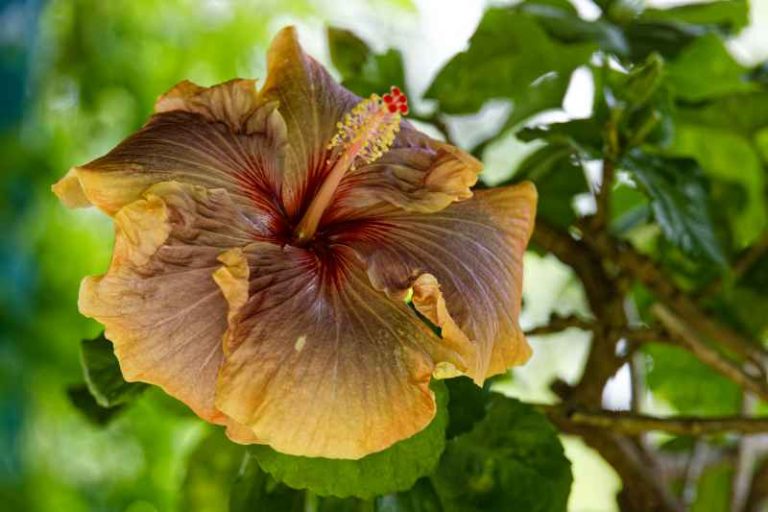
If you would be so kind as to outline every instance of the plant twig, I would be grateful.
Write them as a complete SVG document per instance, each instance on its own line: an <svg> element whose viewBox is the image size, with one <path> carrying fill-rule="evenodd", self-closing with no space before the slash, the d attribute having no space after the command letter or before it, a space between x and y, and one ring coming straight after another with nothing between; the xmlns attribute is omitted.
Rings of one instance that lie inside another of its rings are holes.
<svg viewBox="0 0 768 512"><path fill-rule="evenodd" d="M594 230L599 231L605 230L610 220L611 204L611 194L613 186L613 182L615 177L615 165L612 159L604 158L602 166L602 177L599 190L596 195L596 211L592 219L592 226Z"/></svg>
<svg viewBox="0 0 768 512"><path fill-rule="evenodd" d="M768 457L759 464L753 476L747 501L744 508L746 512L764 512L766 504L768 506Z"/></svg>
<svg viewBox="0 0 768 512"><path fill-rule="evenodd" d="M748 499L752 482L752 475L758 458L759 450L755 443L755 439L749 436L742 436L738 442L738 449L735 469L732 480L731 493L731 511L735 512L739 512L743 511ZM756 398L751 393L745 392L742 395L742 414L747 415L751 414L755 411L757 404Z"/></svg>
<svg viewBox="0 0 768 512"><path fill-rule="evenodd" d="M623 294L615 279L606 273L602 259L591 247L567 233L541 220L536 225L533 236L533 243L554 255L572 268L581 281L592 313L600 321L594 325L592 341L582 377L577 385L572 387L564 383L555 383L552 388L564 400L600 407L605 384L624 363L624 358L616 355L616 345L622 333L627 331L627 319L623 307ZM613 431L572 423L564 417L551 419L562 431L580 436L586 444L598 451L601 455L618 473L624 482L632 482L632 486L625 486L618 497L623 510L634 512L653 510L668 512L676 512L683 509L667 488L666 484L647 462L648 458L633 440Z"/></svg>
<svg viewBox="0 0 768 512"><path fill-rule="evenodd" d="M593 320L583 318L577 315L568 315L564 316L556 314L552 314L549 319L547 324L535 327L530 329L525 332L526 336L533 336L559 333L570 328L574 328L589 331L593 330L596 324Z"/></svg>
<svg viewBox="0 0 768 512"><path fill-rule="evenodd" d="M570 409L564 405L539 405L534 406L555 421L562 422L569 422L575 425L594 427L609 430L613 432L632 436L652 431L661 431L676 435L693 436L715 435L729 432L743 434L768 433L768 417L762 418L735 416L709 417L705 418L689 416L661 417L617 411L597 410Z"/></svg>
<svg viewBox="0 0 768 512"><path fill-rule="evenodd" d="M666 306L689 325L695 325L701 334L746 359L749 364L746 370L754 376L765 378L766 374L765 367L768 360L768 354L761 346L730 327L714 320L711 315L704 311L685 293L677 288L672 280L662 272L652 260L640 254L631 247L616 240L606 234L596 235L585 229L583 234L587 242L622 270L643 284Z"/></svg>
<svg viewBox="0 0 768 512"><path fill-rule="evenodd" d="M735 282L739 281L768 251L768 233L743 252L736 260L732 267L731 273L727 278ZM724 280L720 278L711 283L698 294L699 300L705 300L713 297L720 293L724 284Z"/></svg>
<svg viewBox="0 0 768 512"><path fill-rule="evenodd" d="M754 378L745 372L735 363L725 357L717 350L711 347L701 339L700 335L669 308L661 303L656 303L651 306L650 311L679 342L683 346L689 350L701 361L747 390L751 391L765 400L768 400L768 386L764 381Z"/></svg>
<svg viewBox="0 0 768 512"><path fill-rule="evenodd" d="M695 443L686 466L683 481L682 497L685 504L688 507L692 506L695 500L697 492L697 485L706 465L709 446L701 439L697 439Z"/></svg>

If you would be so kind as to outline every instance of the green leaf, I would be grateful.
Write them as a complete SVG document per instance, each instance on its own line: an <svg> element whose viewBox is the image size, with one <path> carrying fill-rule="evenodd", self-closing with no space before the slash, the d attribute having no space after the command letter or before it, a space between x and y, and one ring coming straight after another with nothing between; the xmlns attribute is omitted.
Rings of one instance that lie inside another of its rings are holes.
<svg viewBox="0 0 768 512"><path fill-rule="evenodd" d="M67 396L74 407L83 414L83 416L95 425L104 426L114 419L124 408L124 406L118 406L106 408L99 405L86 384L67 387Z"/></svg>
<svg viewBox="0 0 768 512"><path fill-rule="evenodd" d="M513 108L505 124L499 132L501 133L538 113L549 110L560 109L570 84L570 75L564 74L550 74L542 77L515 97Z"/></svg>
<svg viewBox="0 0 768 512"><path fill-rule="evenodd" d="M526 142L537 140L543 140L558 146L568 146L578 151L583 157L598 159L603 157L603 128L595 118L586 119L579 119L537 127L527 127L517 132L517 136L521 141Z"/></svg>
<svg viewBox="0 0 768 512"><path fill-rule="evenodd" d="M567 1L558 2L538 0L534 1L529 0L520 4L517 8L520 11L533 16L552 38L560 42L570 44L592 42L597 43L603 51L620 55L626 55L629 50L628 45L621 30L615 25L603 20L588 21L580 17L571 3Z"/></svg>
<svg viewBox="0 0 768 512"><path fill-rule="evenodd" d="M725 209L730 218L736 247L743 248L759 237L765 228L768 218L764 193L766 182L766 176L758 155L749 140L724 128L713 128L689 124L678 123L676 127L675 140L666 153L673 156L685 156L695 158L699 163L711 180L717 180L735 185L740 189L743 200L736 202L719 201L719 207Z"/></svg>
<svg viewBox="0 0 768 512"><path fill-rule="evenodd" d="M731 490L733 479L734 468L732 464L726 462L707 467L702 473L697 483L696 496L695 500L691 507L691 512L725 512L731 510Z"/></svg>
<svg viewBox="0 0 768 512"><path fill-rule="evenodd" d="M752 334L755 340L768 340L768 317L765 313L768 309L768 296L766 292L768 288L768 280L762 279L753 280L755 273L750 272L743 281L743 285L724 292L721 297L728 302L723 307L723 313L728 313L731 318L731 322L736 324L743 330ZM754 265L768 266L768 256Z"/></svg>
<svg viewBox="0 0 768 512"><path fill-rule="evenodd" d="M572 148L566 145L558 144L548 144L528 156L520 165L514 177L515 181L524 180L530 180L535 183L539 193L540 199L537 209L537 215L556 226L567 228L576 220L576 213L573 207L574 196L589 191L582 166L574 157Z"/></svg>
<svg viewBox="0 0 768 512"><path fill-rule="evenodd" d="M391 86L397 86L406 91L403 63L401 52L391 49L383 54L377 55L371 54L365 63L360 74L343 80L342 84L360 96L366 97L373 93L382 94L388 92Z"/></svg>
<svg viewBox="0 0 768 512"><path fill-rule="evenodd" d="M434 419L424 430L409 438L399 442L384 451L372 454L358 460L348 460L302 457L282 454L266 446L255 446L250 449L262 468L279 481L298 489L308 489L317 495L343 497L354 496L366 498L408 489L421 477L430 473L434 468L445 446L445 432L447 424L447 392L443 382L433 381L432 389L435 393L437 402L437 413Z"/></svg>
<svg viewBox="0 0 768 512"><path fill-rule="evenodd" d="M740 410L741 396L740 388L735 384L706 366L684 349L672 346L652 343L644 346L643 350L650 357L647 361L646 380L649 388L657 398L661 398L665 400L682 414L701 414L705 415L736 414Z"/></svg>
<svg viewBox="0 0 768 512"><path fill-rule="evenodd" d="M764 163L768 163L768 128L756 132L754 139L755 144L761 158Z"/></svg>
<svg viewBox="0 0 768 512"><path fill-rule="evenodd" d="M229 512L275 511L296 512L302 512L306 510L305 505L306 497L304 492L293 489L277 482L269 475L261 470L255 458L245 450L241 448L238 452L242 455L245 451L245 456L240 458L241 462L230 487ZM184 508L181 510L199 510L195 508ZM219 508L214 510L221 510L221 502Z"/></svg>
<svg viewBox="0 0 768 512"><path fill-rule="evenodd" d="M677 58L667 66L667 80L679 98L690 101L699 101L709 98L753 90L755 86L746 80L746 69L736 62L726 48L721 38L714 34L709 34L698 39L683 50Z"/></svg>
<svg viewBox="0 0 768 512"><path fill-rule="evenodd" d="M221 429L211 430L197 445L190 455L186 467L186 473L180 489L179 502L179 510L193 510L199 512L217 512L225 509L229 500L232 484L237 476L245 454L245 448L228 440Z"/></svg>
<svg viewBox="0 0 768 512"><path fill-rule="evenodd" d="M760 91L730 95L710 101L703 105L698 105L694 107L678 106L676 117L688 124L699 124L703 126L725 130L751 139L758 132L768 126L768 92Z"/></svg>
<svg viewBox="0 0 768 512"><path fill-rule="evenodd" d="M666 238L692 257L704 257L723 266L728 265L721 246L716 236L711 218L709 198L703 174L696 163L689 159L666 159L635 150L623 162L623 167L630 171L651 199L651 205L654 216Z"/></svg>
<svg viewBox="0 0 768 512"><path fill-rule="evenodd" d="M628 105L635 109L645 106L651 99L662 83L662 79L664 68L664 61L658 54L653 53L642 63L633 67L627 75L617 92L620 98L625 101Z"/></svg>
<svg viewBox="0 0 768 512"><path fill-rule="evenodd" d="M375 512L442 512L442 506L431 482L428 478L422 478L408 491L395 494L390 494L377 498Z"/></svg>
<svg viewBox="0 0 768 512"><path fill-rule="evenodd" d="M474 429L449 441L437 471L431 477L445 512L468 512L492 510L511 512L565 512L573 476L555 428L539 413L529 405L495 394L489 401L486 417L475 425Z"/></svg>
<svg viewBox="0 0 768 512"><path fill-rule="evenodd" d="M134 399L146 389L147 385L142 383L128 383L123 378L118 361L114 354L112 343L104 337L103 333L99 336L91 340L82 340L81 345L81 362L87 386L97 403L102 407L112 407L129 402Z"/></svg>
<svg viewBox="0 0 768 512"><path fill-rule="evenodd" d="M640 17L645 20L681 22L697 25L713 26L727 33L735 33L746 27L749 23L749 6L747 0L726 0L712 2L678 6L666 9L646 9Z"/></svg>
<svg viewBox="0 0 768 512"><path fill-rule="evenodd" d="M635 19L625 27L624 32L630 47L630 57L632 61L641 61L654 52L658 53L668 59L675 57L699 37L707 32L702 28L684 24L662 21L651 21Z"/></svg>
<svg viewBox="0 0 768 512"><path fill-rule="evenodd" d="M496 98L507 98L519 103L532 83L547 73L554 73L562 77L569 77L574 69L587 63L597 46L592 43L565 45L552 40L537 22L530 16L513 9L495 8L486 12L470 42L469 49L455 56L439 73L427 92L426 97L437 99L442 110L447 113L470 113L479 110L486 101Z"/></svg>
<svg viewBox="0 0 768 512"><path fill-rule="evenodd" d="M637 188L625 183L619 183L611 190L611 231L620 235L624 235L637 226L646 224L651 216L648 196Z"/></svg>
<svg viewBox="0 0 768 512"><path fill-rule="evenodd" d="M446 437L450 439L471 430L476 423L485 417L487 400L491 393L488 387L479 387L470 378L462 376L444 381L449 391L448 411L449 421L446 433Z"/></svg>
<svg viewBox="0 0 768 512"><path fill-rule="evenodd" d="M615 126L618 135L613 143L616 151L623 152L631 148L647 143L666 145L671 141L673 130L673 120L671 114L674 108L672 98L664 82L664 60L656 53L652 53L643 62L632 66L628 72L612 69L608 66L593 69L596 83L595 111L594 116L607 126Z"/></svg>
<svg viewBox="0 0 768 512"><path fill-rule="evenodd" d="M371 52L367 44L351 31L334 27L328 27L327 36L331 60L334 66L345 79L360 74Z"/></svg>
<svg viewBox="0 0 768 512"><path fill-rule="evenodd" d="M342 76L342 84L352 91L361 96L366 97L373 93L386 93L392 85L405 89L405 77L402 56L399 51L391 49L382 54L376 54L372 52L365 42L350 31L331 27L328 31L328 41L332 62Z"/></svg>

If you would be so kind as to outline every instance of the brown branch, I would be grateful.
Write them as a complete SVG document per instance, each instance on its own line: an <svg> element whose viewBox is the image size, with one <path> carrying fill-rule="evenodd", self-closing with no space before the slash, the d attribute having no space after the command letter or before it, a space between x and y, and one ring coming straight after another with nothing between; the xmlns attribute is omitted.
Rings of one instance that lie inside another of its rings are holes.
<svg viewBox="0 0 768 512"><path fill-rule="evenodd" d="M632 436L651 431L660 431L683 436L697 436L714 435L729 432L745 434L768 433L768 418L759 418L739 416L710 417L706 418L685 416L667 417L661 417L617 411L598 410L594 411L577 409L570 411L566 405L535 405L536 408L558 423L566 422L579 426L592 427L609 430L614 433L620 433Z"/></svg>
<svg viewBox="0 0 768 512"><path fill-rule="evenodd" d="M683 477L683 482L682 495L683 501L687 508L690 508L695 501L697 490L697 486L707 464L707 455L709 451L709 445L700 438L696 440L688 460Z"/></svg>
<svg viewBox="0 0 768 512"><path fill-rule="evenodd" d="M594 326L592 343L581 379L572 391L573 396L560 396L565 401L573 400L587 404L592 403L599 404L605 384L618 370L624 363L624 359L616 355L616 344L621 337L621 333L627 330L627 321L623 306L623 296L616 283L605 271L601 259L589 245L539 219L536 225L532 239L534 244L549 251L564 263L570 266L582 282L588 303L594 317L601 320Z"/></svg>
<svg viewBox="0 0 768 512"><path fill-rule="evenodd" d="M569 234L539 219L533 235L533 244L553 254L564 263L572 268L581 281L592 313L599 321L592 326L593 335L589 353L582 376L578 384L572 387L564 383L553 383L553 388L562 400L591 405L600 408L602 393L606 383L624 363L624 359L616 355L616 345L622 334L628 330L627 320L623 307L623 294L616 281L607 273L600 255L581 240L576 240ZM561 431L580 436L585 443L597 451L616 470L623 482L632 482L631 486L626 484L617 498L623 510L634 512L654 510L668 512L676 512L682 509L661 478L641 446L625 436L603 429L575 424L562 418L552 420Z"/></svg>
<svg viewBox="0 0 768 512"><path fill-rule="evenodd" d="M556 314L552 314L549 319L547 324L535 327L530 329L525 332L526 336L533 336L559 333L565 330L573 328L589 331L593 330L596 324L593 320L583 318L577 315L571 315L563 316Z"/></svg>
<svg viewBox="0 0 768 512"><path fill-rule="evenodd" d="M731 273L727 278L734 282L738 282L768 251L768 233L743 252L736 260L732 267ZM699 300L705 300L715 296L720 293L724 284L724 279L720 278L710 284L701 291L698 295Z"/></svg>
<svg viewBox="0 0 768 512"><path fill-rule="evenodd" d="M579 424L569 420L567 415L549 415L550 420L563 432L581 437L586 444L598 452L618 473L624 485L617 498L623 512L645 512L649 511L668 512L682 512L682 507L669 490L653 464L648 464L648 457L632 439L610 430Z"/></svg>
<svg viewBox="0 0 768 512"><path fill-rule="evenodd" d="M669 308L659 302L651 306L650 311L664 326L672 336L678 340L680 344L689 350L701 361L742 387L754 393L763 399L768 401L768 386L764 380L754 378L742 370L739 365L726 358L717 350L711 347L702 339L700 335Z"/></svg>
<svg viewBox="0 0 768 512"><path fill-rule="evenodd" d="M764 512L768 503L768 457L759 464L753 476L748 497L744 509L747 512Z"/></svg>
<svg viewBox="0 0 768 512"><path fill-rule="evenodd" d="M756 376L766 377L765 368L768 354L761 346L730 327L714 320L712 315L701 309L687 294L676 287L672 279L665 275L652 260L640 254L630 246L614 239L606 234L596 235L585 229L583 233L586 242L622 270L644 285L665 305L688 324L693 325L706 337L710 338L729 350L748 360L749 364L748 370Z"/></svg>
<svg viewBox="0 0 768 512"><path fill-rule="evenodd" d="M592 219L593 224L592 227L595 231L601 231L605 230L610 220L611 210L611 196L615 174L615 164L611 159L605 158L602 165L602 177L600 187L596 195L596 211Z"/></svg>
<svg viewBox="0 0 768 512"><path fill-rule="evenodd" d="M741 436L738 440L738 446L731 488L731 510L734 512L742 512L745 508L749 495L752 482L752 477L760 452L759 446L756 446L755 438L750 436ZM743 392L741 413L744 415L750 415L754 413L758 402L756 398L751 393Z"/></svg>

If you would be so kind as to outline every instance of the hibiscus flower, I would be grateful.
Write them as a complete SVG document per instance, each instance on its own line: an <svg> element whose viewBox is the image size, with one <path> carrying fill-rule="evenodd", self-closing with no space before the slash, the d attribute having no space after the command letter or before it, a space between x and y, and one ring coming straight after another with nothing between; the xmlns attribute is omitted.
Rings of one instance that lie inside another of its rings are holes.
<svg viewBox="0 0 768 512"><path fill-rule="evenodd" d="M116 236L112 261L105 275L85 278L80 289L79 311L103 323L126 380L153 383L189 406L202 419L226 426L229 438L242 443L265 443L286 454L356 459L385 448L422 430L436 414L435 398L429 387L430 379L467 375L478 383L528 359L531 352L517 323L521 300L522 256L534 223L536 192L530 184L471 192L482 164L463 151L425 136L401 119L409 107L399 89L363 100L338 85L320 64L303 53L292 27L278 33L268 53L268 77L260 90L252 80L234 80L208 88L182 81L159 99L147 124L101 158L70 170L53 188L67 207L94 205L114 219Z"/></svg>

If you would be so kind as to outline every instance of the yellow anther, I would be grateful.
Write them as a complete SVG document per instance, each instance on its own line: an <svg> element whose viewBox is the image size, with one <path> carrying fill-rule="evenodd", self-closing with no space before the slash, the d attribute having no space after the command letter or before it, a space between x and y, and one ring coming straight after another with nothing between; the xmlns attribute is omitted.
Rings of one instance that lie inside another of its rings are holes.
<svg viewBox="0 0 768 512"><path fill-rule="evenodd" d="M322 215L331 202L334 194L345 173L358 167L372 163L382 157L391 147L400 128L401 116L408 112L407 100L400 90L393 87L390 93L381 97L373 93L370 98L361 101L336 124L338 131L329 141L327 149L334 150L328 164L333 165L295 230L296 240L302 243L312 238L319 225Z"/></svg>
<svg viewBox="0 0 768 512"><path fill-rule="evenodd" d="M328 149L340 148L339 158L347 158L349 170L360 166L371 163L379 159L392 146L400 126L401 114L397 111L391 112L388 106L379 95L373 94L370 98L363 100L344 116L343 122L337 123L338 130L329 143Z"/></svg>

